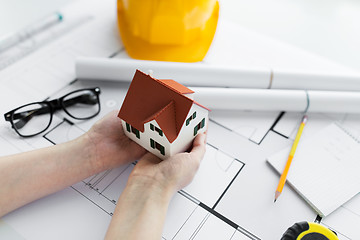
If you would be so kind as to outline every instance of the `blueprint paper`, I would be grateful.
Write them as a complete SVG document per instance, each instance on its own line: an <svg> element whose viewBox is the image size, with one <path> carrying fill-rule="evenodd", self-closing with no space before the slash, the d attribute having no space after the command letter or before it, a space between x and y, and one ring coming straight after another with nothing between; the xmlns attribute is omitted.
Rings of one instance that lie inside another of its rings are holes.
<svg viewBox="0 0 360 240"><path fill-rule="evenodd" d="M193 184L176 194L170 204L163 234L163 239L203 239L203 237L221 235L221 239L237 240L260 239L272 240L279 239L283 232L297 221L314 221L316 214L300 196L286 185L281 198L274 206L273 196L279 177L266 162L267 157L292 144L290 139L274 130L288 114L276 113L263 114L256 112L246 112L221 114L214 111L210 118L207 152L217 152L216 166L204 164ZM110 12L115 14L114 1L102 1L102 6L109 4L104 11L108 13L99 19L95 17L72 31L69 35L50 43L0 72L0 81L6 95L0 95L1 104L0 109L3 113L22 104L47 98L58 97L74 89L99 86L102 90L101 98L102 110L100 115L89 121L75 121L61 112L57 113L52 125L45 134L28 139L20 139L5 121L0 119L0 142L9 148L0 148L1 155L25 151L52 145L49 139L59 143L68 140L88 130L94 122L102 117L108 112L120 107L129 84L123 84L99 81L90 83L79 80L69 85L75 78L74 67L70 62L77 56L104 57L124 57L127 53L122 50L116 30L116 20ZM128 165L90 177L61 191L27 205L3 217L2 221L26 239L103 239L118 197L124 187L133 165ZM241 27L237 28L230 24L219 24L219 33L209 53L203 63L210 64L218 63L247 66L292 68L297 65L297 70L309 70L315 66L321 70L332 69L338 71L347 69L318 57L262 36ZM321 221L324 225L336 231L341 240L360 239L355 227L360 225L360 199L356 197ZM341 120L349 120L350 125L356 127L358 119L356 116L343 114ZM327 123L334 121L333 116L323 115L316 125L321 126L322 122ZM296 127L298 120L296 116L289 125ZM214 186L208 178L219 179ZM65 129L66 134L58 135L59 129ZM33 75L43 80L30 81ZM351 224L344 225L347 219L351 219ZM95 35L91 34L94 29L99 32ZM68 121L74 122L74 126L69 126ZM23 78L25 73L30 79ZM200 186L208 191L199 190ZM289 59L289 54L295 57ZM42 88L39 83L47 87Z"/></svg>
<svg viewBox="0 0 360 240"><path fill-rule="evenodd" d="M322 216L328 215L360 192L360 179L357 174L360 169L360 165L357 160L360 153L359 143L351 136L337 125L333 123L323 129L307 138L303 137L300 142L287 177L287 180L312 207ZM290 146L281 151L269 157L268 161L280 174L283 170L290 150Z"/></svg>

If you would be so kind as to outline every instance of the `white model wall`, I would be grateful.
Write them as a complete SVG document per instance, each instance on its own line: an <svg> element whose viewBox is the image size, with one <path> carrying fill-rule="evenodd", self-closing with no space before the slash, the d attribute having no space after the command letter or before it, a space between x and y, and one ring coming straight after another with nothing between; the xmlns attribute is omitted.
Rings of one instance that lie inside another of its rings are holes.
<svg viewBox="0 0 360 240"><path fill-rule="evenodd" d="M208 121L208 111L205 109L195 104L193 104L186 118L187 120L196 111L196 118L191 120L189 125L186 127L186 120L184 122L177 139L172 143L170 143L163 132L163 137L155 130L151 130L150 125L151 124L160 129L161 129L155 120L149 122L144 124L144 132L139 131L140 139L136 137L136 135L130 131L128 133L126 126L126 122L122 120L122 124L125 134L131 139L143 147L150 152L162 159L167 158L180 152L183 152L189 149L192 144L194 137L194 127L200 123L204 117L205 119L205 126L197 132L199 133L203 132L207 129ZM150 142L150 138L162 145L165 149L165 155L162 155L160 151L156 148L152 148Z"/></svg>
<svg viewBox="0 0 360 240"><path fill-rule="evenodd" d="M152 131L150 128L150 123L159 128L160 128L158 125L155 120L149 122L144 125L144 132L139 131L140 136L139 140L134 133L130 132L127 131L126 126L126 122L122 120L122 125L125 133L129 138L143 147L150 152L162 159L164 159L170 156L170 144L165 135L164 133L161 137L157 131ZM165 149L165 156L161 154L159 150L155 148L155 149L151 147L150 142L150 138L162 145Z"/></svg>
<svg viewBox="0 0 360 240"><path fill-rule="evenodd" d="M193 133L194 133L194 127L199 124L204 117L205 119L205 125L203 128L199 130L197 134L204 132L207 128L208 124L208 111L205 109L195 104L193 104L186 118L187 120L196 110L196 118L191 120L189 125L187 127L186 124L186 119L182 127L178 137L172 144L171 147L171 152L170 154L171 156L177 153L187 151L192 144L193 140L195 137Z"/></svg>

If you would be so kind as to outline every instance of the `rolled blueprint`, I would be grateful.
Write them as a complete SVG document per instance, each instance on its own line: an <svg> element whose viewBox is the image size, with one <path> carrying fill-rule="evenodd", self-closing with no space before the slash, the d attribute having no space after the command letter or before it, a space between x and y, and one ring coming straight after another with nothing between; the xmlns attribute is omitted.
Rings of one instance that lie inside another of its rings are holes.
<svg viewBox="0 0 360 240"><path fill-rule="evenodd" d="M194 100L211 109L240 110L271 111L309 112L344 113L360 113L360 92L347 92L325 91L286 90L256 89L224 88L191 87L194 92L195 90Z"/></svg>
<svg viewBox="0 0 360 240"><path fill-rule="evenodd" d="M79 58L76 62L76 70L77 78L82 79L107 80L120 81L131 81L136 69L138 69L146 73L152 72L153 77L159 79L172 79L184 85L191 86L226 87L242 88L275 89L297 89L318 90L341 91L360 91L360 74L349 74L311 73L292 72L277 70L273 71L269 68L257 68L247 69L235 67L213 65L209 65L202 63L180 63L170 62L150 61L126 59L88 58Z"/></svg>
<svg viewBox="0 0 360 240"><path fill-rule="evenodd" d="M77 78L82 79L125 81L131 81L136 70L137 69L146 73L152 72L152 77L159 79L172 79L184 85L193 86L231 87L269 88L269 81L271 73L269 69L262 69L258 68L250 69L245 69L222 66L212 66L201 63L183 63L152 61L124 59L79 58L76 62L76 72Z"/></svg>

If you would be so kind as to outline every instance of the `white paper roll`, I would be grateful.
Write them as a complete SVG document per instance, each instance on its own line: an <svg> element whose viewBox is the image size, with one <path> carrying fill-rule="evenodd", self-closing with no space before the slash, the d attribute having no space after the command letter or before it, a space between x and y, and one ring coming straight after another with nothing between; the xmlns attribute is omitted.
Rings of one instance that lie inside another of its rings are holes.
<svg viewBox="0 0 360 240"><path fill-rule="evenodd" d="M305 73L276 70L272 73L271 69L259 68L246 69L235 67L206 65L202 63L182 63L138 60L128 59L87 58L79 58L76 62L76 70L77 78L82 79L107 80L120 81L131 81L136 69L148 73L151 69L154 77L160 79L172 79L184 85L191 86L226 87L242 88L275 89L296 89L342 91L360 91L360 75L352 74L347 75L323 73Z"/></svg>
<svg viewBox="0 0 360 240"><path fill-rule="evenodd" d="M351 92L329 91L308 91L309 96L310 100L309 111L312 112L318 112L339 113L360 113L360 92Z"/></svg>
<svg viewBox="0 0 360 240"><path fill-rule="evenodd" d="M273 78L271 86L272 89L297 89L318 90L341 91L360 91L360 75L352 74L346 74L324 73L314 73L294 72L275 70L273 74Z"/></svg>
<svg viewBox="0 0 360 240"><path fill-rule="evenodd" d="M307 112L347 113L360 113L360 92L345 92L323 91L288 90L253 89L216 88L192 87L191 89L195 91L194 100L211 109L242 110L267 111L277 111L304 112L307 108Z"/></svg>
<svg viewBox="0 0 360 240"><path fill-rule="evenodd" d="M265 89L269 87L271 73L270 69L262 69L258 68L250 69L245 69L222 66L212 66L200 63L186 63L164 62L149 61L125 59L78 58L76 62L76 72L77 78L82 79L125 81L131 81L137 68L138 69L148 74L149 70L153 72L152 77L159 79L172 79L184 85L193 86L231 87L260 88Z"/></svg>

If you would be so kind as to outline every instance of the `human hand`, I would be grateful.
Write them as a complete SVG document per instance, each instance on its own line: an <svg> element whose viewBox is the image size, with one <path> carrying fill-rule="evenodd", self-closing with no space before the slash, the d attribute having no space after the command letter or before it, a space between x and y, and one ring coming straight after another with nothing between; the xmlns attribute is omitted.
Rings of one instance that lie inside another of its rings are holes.
<svg viewBox="0 0 360 240"><path fill-rule="evenodd" d="M122 126L121 121L117 116L117 111L112 111L103 118L96 122L87 133L82 136L91 143L91 150L93 153L95 163L98 168L104 170L116 167L123 164L130 163L142 157L146 152L146 150L136 143L131 140L124 134Z"/></svg>
<svg viewBox="0 0 360 240"><path fill-rule="evenodd" d="M192 180L199 167L201 161L205 153L206 134L201 132L194 140L191 152L180 153L166 159L162 160L150 153L145 154L138 162L131 173L126 186L119 199L105 239L160 239L169 203L174 193L189 184Z"/></svg>
<svg viewBox="0 0 360 240"><path fill-rule="evenodd" d="M90 130L78 138L71 141L32 151L2 157L0 161L0 167L1 183L4 187L0 188L0 196L8 196L5 198L0 198L0 217L15 209L35 200L53 193L78 182L95 174L114 167L131 162L142 157L147 151L129 139L124 133L122 129L121 121L117 116L117 112L113 111L100 120L96 122Z"/></svg>
<svg viewBox="0 0 360 240"><path fill-rule="evenodd" d="M191 182L197 171L204 156L206 149L206 133L200 133L194 140L191 152L180 153L168 158L169 159L162 160L150 153L145 154L136 165L129 178L129 182L139 181L140 182L152 182L159 186L168 190L173 193L185 187Z"/></svg>

